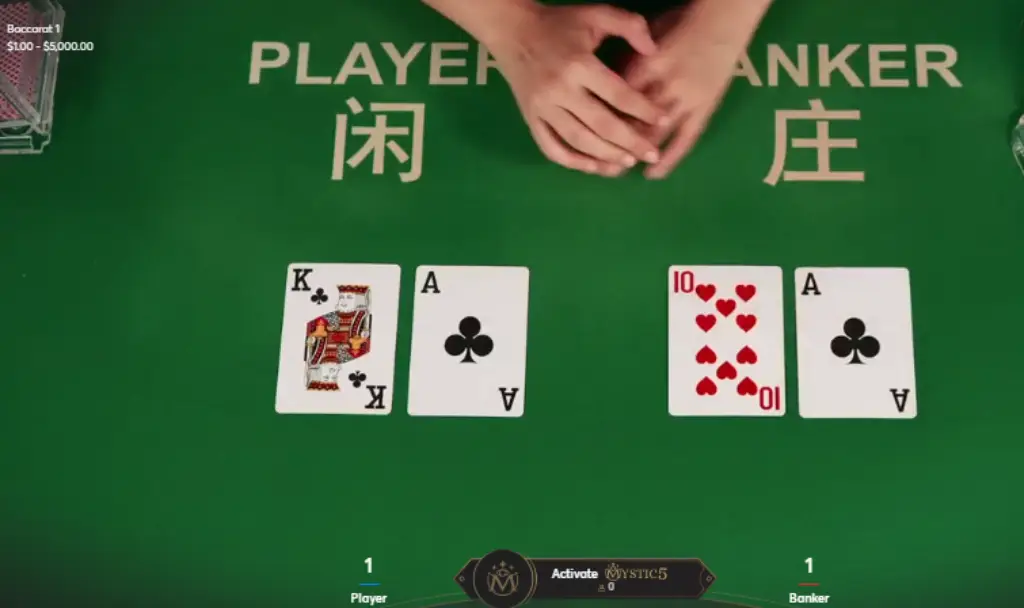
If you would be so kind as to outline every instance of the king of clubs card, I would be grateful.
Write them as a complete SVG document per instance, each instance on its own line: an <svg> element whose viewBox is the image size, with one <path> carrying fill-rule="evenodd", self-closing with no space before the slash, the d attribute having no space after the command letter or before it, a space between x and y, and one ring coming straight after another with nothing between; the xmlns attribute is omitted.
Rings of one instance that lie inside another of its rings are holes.
<svg viewBox="0 0 1024 608"><path fill-rule="evenodd" d="M367 355L371 346L371 329L370 288L366 285L338 285L339 294L335 310L315 318L307 323L304 357L305 365L305 388L312 391L340 391L338 380L343 364Z"/></svg>

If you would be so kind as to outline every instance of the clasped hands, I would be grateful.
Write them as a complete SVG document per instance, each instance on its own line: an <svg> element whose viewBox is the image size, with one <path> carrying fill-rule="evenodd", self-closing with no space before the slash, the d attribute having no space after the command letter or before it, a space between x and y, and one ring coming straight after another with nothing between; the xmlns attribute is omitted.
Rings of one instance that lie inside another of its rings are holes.
<svg viewBox="0 0 1024 608"><path fill-rule="evenodd" d="M502 15L503 25L485 42L508 83L532 136L546 157L562 166L592 174L617 177L638 163L646 164L644 175L651 179L664 178L684 159L701 135L730 84L738 57L743 53L771 0L695 0L685 7L669 11L649 25L643 16L607 5L547 6L531 0L512 0L513 10ZM618 72L607 67L593 53L609 37L624 38L633 52Z"/></svg>

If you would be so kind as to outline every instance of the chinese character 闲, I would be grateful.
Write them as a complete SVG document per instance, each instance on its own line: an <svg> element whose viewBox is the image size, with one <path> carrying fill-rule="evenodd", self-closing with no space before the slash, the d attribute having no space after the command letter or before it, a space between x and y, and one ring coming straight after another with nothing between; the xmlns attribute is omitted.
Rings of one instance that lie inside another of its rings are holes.
<svg viewBox="0 0 1024 608"><path fill-rule="evenodd" d="M373 126L350 126L348 114L337 114L332 180L342 180L347 166L354 169L371 157L372 174L383 175L388 152L399 163L405 166L406 170L399 173L399 178L406 183L418 180L422 173L422 163L425 103L371 103L368 108L374 119ZM412 126L393 126L388 123L389 116L400 113L411 114ZM349 145L349 133L365 137L362 145L351 156L347 156ZM357 100L351 97L346 103L352 116L362 114L365 107ZM399 139L406 140L405 147L399 143Z"/></svg>

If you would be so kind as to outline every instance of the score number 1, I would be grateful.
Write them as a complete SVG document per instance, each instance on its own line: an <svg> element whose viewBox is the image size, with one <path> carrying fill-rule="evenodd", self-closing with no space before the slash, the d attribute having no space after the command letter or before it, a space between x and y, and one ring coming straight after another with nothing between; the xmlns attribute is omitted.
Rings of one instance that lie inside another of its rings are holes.
<svg viewBox="0 0 1024 608"><path fill-rule="evenodd" d="M804 562L807 566L807 570L808 574L812 574L813 572L813 559L812 557L808 557L808 558L804 560Z"/></svg>
<svg viewBox="0 0 1024 608"><path fill-rule="evenodd" d="M373 561L372 557L368 557L363 561L366 565L367 571L368 574L372 574L373 570Z"/></svg>

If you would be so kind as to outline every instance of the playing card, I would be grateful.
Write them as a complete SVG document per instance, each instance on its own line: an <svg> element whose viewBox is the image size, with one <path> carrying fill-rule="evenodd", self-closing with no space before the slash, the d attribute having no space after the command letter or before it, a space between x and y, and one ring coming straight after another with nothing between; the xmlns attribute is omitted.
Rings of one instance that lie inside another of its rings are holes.
<svg viewBox="0 0 1024 608"><path fill-rule="evenodd" d="M417 269L411 350L408 409L411 416L520 417L524 412L529 283L529 268L521 267L422 266Z"/></svg>
<svg viewBox="0 0 1024 608"><path fill-rule="evenodd" d="M806 418L914 418L917 412L910 284L908 270L904 268L798 268L795 275L800 416Z"/></svg>
<svg viewBox="0 0 1024 608"><path fill-rule="evenodd" d="M785 370L782 281L782 268L761 266L671 266L669 270L669 413L675 416L782 416L785 412Z"/></svg>
<svg viewBox="0 0 1024 608"><path fill-rule="evenodd" d="M398 265L296 263L288 267L276 401L276 412L281 413L358 414L384 415L391 411L401 269Z"/></svg>

